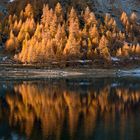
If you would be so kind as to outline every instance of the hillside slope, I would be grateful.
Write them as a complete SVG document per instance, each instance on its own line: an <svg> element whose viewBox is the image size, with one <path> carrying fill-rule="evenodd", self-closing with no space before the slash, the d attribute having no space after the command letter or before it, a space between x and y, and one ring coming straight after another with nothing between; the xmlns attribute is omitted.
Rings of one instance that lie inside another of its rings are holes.
<svg viewBox="0 0 140 140"><path fill-rule="evenodd" d="M120 15L121 12L124 11L128 13L129 14L133 12L136 12L138 16L138 19L140 19L140 1L138 0L105 0L41 0L42 2L49 3L52 7L58 2L60 2L64 7L68 7L66 6L70 5L74 6L73 5L78 9L80 10L82 8L88 6L96 12L100 14L105 13L110 13L114 16ZM6 8L4 8L7 4L8 3L11 5L12 5L13 9L11 9L12 12L19 11L21 6L25 6L27 2L36 3L39 1L35 0L23 0L25 1L18 0L0 0L0 11L4 11L2 10ZM14 9L18 4L20 6L15 8L17 9ZM10 3L9 2L10 1Z"/></svg>
<svg viewBox="0 0 140 140"><path fill-rule="evenodd" d="M101 13L110 13L114 16L120 15L121 12L124 11L128 14L133 13L131 12L136 12L137 16L138 14L138 19L140 19L140 1L138 0L91 0L94 1L94 7L96 8L94 8L96 12Z"/></svg>

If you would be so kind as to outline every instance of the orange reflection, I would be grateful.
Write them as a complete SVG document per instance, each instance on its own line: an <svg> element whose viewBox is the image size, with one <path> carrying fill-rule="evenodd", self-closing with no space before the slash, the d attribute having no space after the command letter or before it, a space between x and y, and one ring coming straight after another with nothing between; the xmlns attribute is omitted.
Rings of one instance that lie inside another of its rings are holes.
<svg viewBox="0 0 140 140"><path fill-rule="evenodd" d="M65 126L66 121L67 123L67 128L72 140L75 136L75 135L78 130L83 128L85 137L89 137L96 128L96 122L98 118L99 114L103 117L106 128L108 122L112 122L112 128L114 127L115 113L118 112L123 112L121 120L123 125L122 126L122 136L125 128L125 118L127 114L127 109L131 112L133 104L140 102L140 90L132 90L121 88L114 88L114 91L111 91L111 87L109 85L97 91L97 90L88 91L88 94L82 95L76 91L73 91L56 86L47 85L40 87L40 85L27 83L26 82L21 84L14 86L14 93L7 92L6 97L6 102L8 103L10 111L9 118L9 123L12 125L20 124L21 131L25 132L29 138L31 134L36 120L40 120L42 132L43 133L43 137L47 138L49 136L55 136L57 140L61 139L61 135ZM80 123L81 128L78 127Z"/></svg>

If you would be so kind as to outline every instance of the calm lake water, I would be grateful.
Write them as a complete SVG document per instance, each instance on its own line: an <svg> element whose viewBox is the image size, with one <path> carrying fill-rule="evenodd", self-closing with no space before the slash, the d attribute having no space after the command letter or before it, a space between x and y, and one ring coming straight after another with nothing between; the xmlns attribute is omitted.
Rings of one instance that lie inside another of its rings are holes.
<svg viewBox="0 0 140 140"><path fill-rule="evenodd" d="M83 78L81 79L53 79L33 81L1 81L0 84L0 140L68 140L140 140L140 78L117 78L101 78L95 79Z"/></svg>

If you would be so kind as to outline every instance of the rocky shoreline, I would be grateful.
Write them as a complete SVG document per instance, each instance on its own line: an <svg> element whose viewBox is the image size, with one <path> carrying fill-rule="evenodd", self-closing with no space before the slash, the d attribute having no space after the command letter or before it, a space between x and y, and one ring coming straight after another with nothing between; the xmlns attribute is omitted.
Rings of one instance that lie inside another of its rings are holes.
<svg viewBox="0 0 140 140"><path fill-rule="evenodd" d="M62 68L64 69L57 68L53 68L41 69L22 67L23 68L17 67L0 67L0 80L33 80L40 79L57 78L79 78L83 77L90 78L105 78L122 77L140 77L140 70L139 68L133 69L98 69L90 68L92 69L80 68Z"/></svg>

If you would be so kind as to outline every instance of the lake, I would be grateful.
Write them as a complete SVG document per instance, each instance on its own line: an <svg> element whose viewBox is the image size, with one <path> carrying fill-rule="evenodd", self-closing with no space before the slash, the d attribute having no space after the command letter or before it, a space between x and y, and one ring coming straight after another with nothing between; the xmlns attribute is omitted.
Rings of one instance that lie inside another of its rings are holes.
<svg viewBox="0 0 140 140"><path fill-rule="evenodd" d="M36 80L24 81L20 80L0 81L0 140L69 140L140 140L140 78L85 78L81 78L51 78L40 80Z"/></svg>

